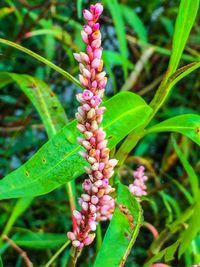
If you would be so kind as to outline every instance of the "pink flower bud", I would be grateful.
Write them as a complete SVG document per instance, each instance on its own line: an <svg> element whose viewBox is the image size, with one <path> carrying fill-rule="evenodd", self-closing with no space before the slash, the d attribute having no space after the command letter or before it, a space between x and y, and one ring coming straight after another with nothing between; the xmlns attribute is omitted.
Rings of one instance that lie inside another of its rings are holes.
<svg viewBox="0 0 200 267"><path fill-rule="evenodd" d="M89 234L87 238L86 239L85 238L83 242L86 246L91 244L93 241L95 237L95 235L93 234Z"/></svg>
<svg viewBox="0 0 200 267"><path fill-rule="evenodd" d="M96 58L100 59L102 55L102 49L95 49L94 52L94 58Z"/></svg>
<svg viewBox="0 0 200 267"><path fill-rule="evenodd" d="M91 107L87 104L85 104L82 106L85 111L89 111Z"/></svg>
<svg viewBox="0 0 200 267"><path fill-rule="evenodd" d="M91 198L91 203L95 205L99 202L99 200L97 196L93 195Z"/></svg>
<svg viewBox="0 0 200 267"><path fill-rule="evenodd" d="M109 141L106 140L104 140L100 142L97 146L97 148L101 150L102 149L106 147L107 146L107 142Z"/></svg>
<svg viewBox="0 0 200 267"><path fill-rule="evenodd" d="M83 133L86 129L84 125L79 123L77 125L78 130Z"/></svg>
<svg viewBox="0 0 200 267"><path fill-rule="evenodd" d="M96 77L98 81L102 80L105 76L106 75L105 71L101 72L100 73L96 75Z"/></svg>
<svg viewBox="0 0 200 267"><path fill-rule="evenodd" d="M91 146L90 142L84 140L82 143L82 144L85 148L89 150L90 149L93 147Z"/></svg>
<svg viewBox="0 0 200 267"><path fill-rule="evenodd" d="M94 31L95 30L99 30L100 26L100 24L99 23L95 23L93 26Z"/></svg>
<svg viewBox="0 0 200 267"><path fill-rule="evenodd" d="M73 54L75 59L79 62L81 63L82 61L82 59L79 53L75 53Z"/></svg>
<svg viewBox="0 0 200 267"><path fill-rule="evenodd" d="M76 238L75 234L72 232L68 232L67 234L68 238L72 241L74 241Z"/></svg>
<svg viewBox="0 0 200 267"><path fill-rule="evenodd" d="M92 48L97 49L95 48L100 48L101 46L101 40L100 39L97 39L93 40L91 44Z"/></svg>
<svg viewBox="0 0 200 267"><path fill-rule="evenodd" d="M84 68L82 71L84 77L89 78L91 77L91 73L88 69Z"/></svg>
<svg viewBox="0 0 200 267"><path fill-rule="evenodd" d="M96 229L96 223L94 221L90 221L92 222L89 222L89 224L91 231L95 231Z"/></svg>
<svg viewBox="0 0 200 267"><path fill-rule="evenodd" d="M87 44L88 44L88 35L85 31L81 31L82 40Z"/></svg>
<svg viewBox="0 0 200 267"><path fill-rule="evenodd" d="M85 137L88 141L93 135L93 133L88 131L85 131L84 134Z"/></svg>
<svg viewBox="0 0 200 267"><path fill-rule="evenodd" d="M80 212L76 210L73 211L73 215L77 220L81 220L82 218L82 216Z"/></svg>
<svg viewBox="0 0 200 267"><path fill-rule="evenodd" d="M80 54L82 61L86 62L84 63L89 63L90 61L89 57L86 53L82 52L80 52Z"/></svg>
<svg viewBox="0 0 200 267"><path fill-rule="evenodd" d="M92 61L91 65L93 69L94 68L97 69L98 68L100 63L100 59L96 58Z"/></svg>
<svg viewBox="0 0 200 267"><path fill-rule="evenodd" d="M96 113L94 108L91 108L89 112L88 110L87 117L88 119L92 119L95 115Z"/></svg>
<svg viewBox="0 0 200 267"><path fill-rule="evenodd" d="M87 194L82 194L81 196L84 202L85 201L87 202L90 201L90 196Z"/></svg>
<svg viewBox="0 0 200 267"><path fill-rule="evenodd" d="M93 16L91 12L85 9L84 11L83 9L83 15L86 20L91 21L93 18Z"/></svg>
<svg viewBox="0 0 200 267"><path fill-rule="evenodd" d="M88 209L88 203L87 202L83 202L81 206L84 211L87 211Z"/></svg>
<svg viewBox="0 0 200 267"><path fill-rule="evenodd" d="M93 93L90 91L86 89L87 90L84 90L82 94L82 98L85 100L89 100L93 97Z"/></svg>
<svg viewBox="0 0 200 267"><path fill-rule="evenodd" d="M117 165L118 161L119 160L114 159L110 159L112 160L109 160L109 164L113 167L115 167Z"/></svg>
<svg viewBox="0 0 200 267"><path fill-rule="evenodd" d="M103 6L99 3L95 4L95 14L99 16L102 14L103 10Z"/></svg>
<svg viewBox="0 0 200 267"><path fill-rule="evenodd" d="M81 243L80 242L79 240L74 240L72 243L73 246L75 247L79 247Z"/></svg>
<svg viewBox="0 0 200 267"><path fill-rule="evenodd" d="M92 204L90 204L90 211L93 213L97 212L96 211L96 206Z"/></svg>
<svg viewBox="0 0 200 267"><path fill-rule="evenodd" d="M88 25L84 25L83 28L84 30L88 35L92 33L92 28ZM87 52L88 52L88 51L87 50ZM91 51L90 50L90 52L91 52Z"/></svg>

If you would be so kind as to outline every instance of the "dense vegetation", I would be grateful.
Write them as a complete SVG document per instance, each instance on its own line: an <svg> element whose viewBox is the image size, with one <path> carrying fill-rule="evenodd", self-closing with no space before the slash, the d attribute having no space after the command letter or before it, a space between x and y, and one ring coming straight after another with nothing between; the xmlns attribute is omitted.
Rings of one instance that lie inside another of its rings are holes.
<svg viewBox="0 0 200 267"><path fill-rule="evenodd" d="M73 55L85 50L85 45L81 38L80 32L85 21L82 15L82 10L89 7L94 1L32 0L3 0L0 4L0 181L0 267L41 266L74 266L73 259L78 256L77 266L125 266L129 267L150 266L170 266L183 267L200 266L200 187L199 183L200 165L200 130L199 101L200 33L198 12L199 0L152 0L148 1L128 0L106 0L100 1L104 7L100 20L101 28L104 66L108 79L103 104L107 109L103 118L102 125L107 135L110 157L118 160L114 175L109 181L116 191L111 195L117 199L116 209L110 223L106 221L98 224L95 241L77 254L66 235L72 228L71 212L76 206L79 211L78 199L82 193L82 183L87 176L84 172L85 160L77 153L80 149L76 138L81 135L76 129L75 114L79 105L75 96L83 90L78 80L79 66ZM128 189L128 185L133 183L133 172L142 164L145 168L147 177L147 195L137 198Z"/></svg>

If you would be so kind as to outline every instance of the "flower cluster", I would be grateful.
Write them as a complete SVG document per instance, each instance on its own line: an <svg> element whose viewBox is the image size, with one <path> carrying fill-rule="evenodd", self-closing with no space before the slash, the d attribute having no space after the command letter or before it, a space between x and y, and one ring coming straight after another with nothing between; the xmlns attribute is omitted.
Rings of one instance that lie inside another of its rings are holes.
<svg viewBox="0 0 200 267"><path fill-rule="evenodd" d="M147 195L145 182L147 181L148 177L144 175L145 168L143 167L145 166L139 166L136 171L133 172L134 181L133 183L129 185L129 191L134 195L137 197L140 197L144 195Z"/></svg>
<svg viewBox="0 0 200 267"><path fill-rule="evenodd" d="M117 163L117 159L109 159L109 155L110 151L107 147L106 133L103 130L99 125L103 118L103 112L105 111L105 107L99 107L103 97L107 79L103 70L103 62L101 58L102 54L100 26L97 21L103 10L102 4L98 3L90 6L90 10L84 10L83 15L87 22L87 25L83 26L83 31L81 31L82 38L86 45L86 53L82 52L74 54L75 58L80 64L80 73L79 78L81 83L85 89L83 92L77 95L77 99L81 104L76 115L78 123L77 127L83 135L83 138L78 138L78 142L87 150L79 152L88 162L90 166L85 168L88 175L88 178L84 181L83 186L84 192L79 199L79 203L81 207L81 211L74 210L73 214L76 224L74 227L73 232L68 232L68 238L72 241L72 245L80 249L84 246L90 244L93 240L95 235L94 233L98 221L110 219L114 210L115 205L115 201L109 194L115 190L109 185L109 179L114 173L113 168Z"/></svg>

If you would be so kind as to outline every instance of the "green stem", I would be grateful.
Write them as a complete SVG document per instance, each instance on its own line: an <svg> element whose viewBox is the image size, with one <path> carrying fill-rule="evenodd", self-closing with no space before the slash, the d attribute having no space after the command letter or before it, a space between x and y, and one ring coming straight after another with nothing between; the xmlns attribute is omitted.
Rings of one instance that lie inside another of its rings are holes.
<svg viewBox="0 0 200 267"><path fill-rule="evenodd" d="M73 215L73 212L76 208L75 198L73 192L72 185L73 181L69 182L67 182L66 185L67 195L68 193L70 207L71 215L72 223L74 231L75 230L77 226L76 223L76 221Z"/></svg>
<svg viewBox="0 0 200 267"><path fill-rule="evenodd" d="M70 255L67 265L67 267L75 267L79 256L80 256L82 250L78 250L78 249L72 246L71 248Z"/></svg>
<svg viewBox="0 0 200 267"><path fill-rule="evenodd" d="M52 257L45 265L44 267L48 267L51 266L51 265L57 258L65 249L70 243L69 239L54 255Z"/></svg>

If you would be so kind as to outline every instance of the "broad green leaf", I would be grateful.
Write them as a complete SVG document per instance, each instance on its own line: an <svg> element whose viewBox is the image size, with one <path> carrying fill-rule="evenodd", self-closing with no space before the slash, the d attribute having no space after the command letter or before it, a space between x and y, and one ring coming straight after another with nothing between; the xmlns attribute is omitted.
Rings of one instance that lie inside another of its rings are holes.
<svg viewBox="0 0 200 267"><path fill-rule="evenodd" d="M42 120L47 132L49 137L51 137L66 124L67 120L64 110L56 96L46 83L38 79L28 75L10 73L6 72L0 72L0 89L5 83L9 83L16 82L19 87L26 95L35 107L39 114Z"/></svg>
<svg viewBox="0 0 200 267"><path fill-rule="evenodd" d="M199 0L181 0L179 8L178 15L176 20L175 29L173 37L172 49L172 53L170 59L169 66L169 70L168 74L169 76L175 72L177 68L182 55L184 49L191 30L195 20L198 11L199 5Z"/></svg>
<svg viewBox="0 0 200 267"><path fill-rule="evenodd" d="M35 249L51 249L56 248L64 244L68 239L66 235L67 234L49 233L40 233L42 232L35 233L30 231L27 231L20 233L14 238L14 242L21 247L23 247Z"/></svg>
<svg viewBox="0 0 200 267"><path fill-rule="evenodd" d="M0 199L21 197L30 196L35 196L47 193L67 182L81 175L84 171L85 161L78 153L81 149L81 146L77 144L76 137L80 135L76 127L76 121L72 121L51 139L28 161L19 168L8 175L0 181ZM105 102L105 107L107 108L102 125L107 134L108 144L109 148L113 148L131 131L143 123L149 116L152 111L142 98L135 94L127 92L124 92L117 95Z"/></svg>
<svg viewBox="0 0 200 267"><path fill-rule="evenodd" d="M17 219L21 216L30 205L33 199L32 197L25 197L27 198L22 198L17 201L16 205L15 205L11 215L8 220L6 226L3 231L2 236L4 235L8 235L9 232L12 227Z"/></svg>
<svg viewBox="0 0 200 267"><path fill-rule="evenodd" d="M93 267L110 266L123 266L137 237L142 220L142 210L140 205L134 197L129 191L127 187L119 183L118 189L117 206L107 231L104 238L102 246L98 254L95 262ZM133 226L130 222L125 214L119 208L119 204L121 204L125 207L128 208L129 212L133 218Z"/></svg>
<svg viewBox="0 0 200 267"><path fill-rule="evenodd" d="M27 54L32 57L45 64L59 73L65 77L65 78L74 83L80 87L83 87L79 84L81 83L70 74L64 70L53 63L49 61L43 57L32 51L20 45L15 43L8 40L7 40L0 38L0 43L6 45L10 46L16 49L21 51L26 54Z"/></svg>
<svg viewBox="0 0 200 267"><path fill-rule="evenodd" d="M184 115L180 115L166 120L147 129L147 133L162 132L177 132L182 134L186 136L196 143L196 144L200 145L200 117L199 115L191 114L186 114Z"/></svg>
<svg viewBox="0 0 200 267"><path fill-rule="evenodd" d="M19 87L26 95L35 107L39 114L43 122L47 132L48 136L51 137L65 125L67 121L67 118L64 109L55 95L51 90L46 83L33 77L27 75L8 73L0 73L0 88L1 88L10 83L15 82L17 83ZM3 231L2 235L8 235L12 227L15 223L18 218L24 213L26 209L28 209L32 202L34 198L28 196L17 200L17 201Z"/></svg>
<svg viewBox="0 0 200 267"><path fill-rule="evenodd" d="M176 152L186 172L188 176L189 180L192 190L195 201L196 200L198 196L198 191L199 185L198 178L193 168L179 147L174 139L172 139L173 145Z"/></svg>
<svg viewBox="0 0 200 267"><path fill-rule="evenodd" d="M200 208L200 189L199 192L196 204L195 203L193 214L190 220L188 228L185 231L182 236L178 254L179 257L185 252L191 243L194 238L196 237L200 230L200 218L199 214Z"/></svg>
<svg viewBox="0 0 200 267"><path fill-rule="evenodd" d="M120 7L121 7L123 15L128 24L132 27L133 31L136 32L140 40L147 42L148 37L147 36L147 31L142 21L133 9L125 5L121 5Z"/></svg>
<svg viewBox="0 0 200 267"><path fill-rule="evenodd" d="M115 27L116 32L119 43L121 56L122 56L123 62L122 61L124 74L125 79L127 78L128 74L128 66L127 62L128 54L128 49L127 45L125 28L124 21L122 15L121 7L120 6L117 0L109 1L111 0L106 0L106 3L110 12L112 16Z"/></svg>

